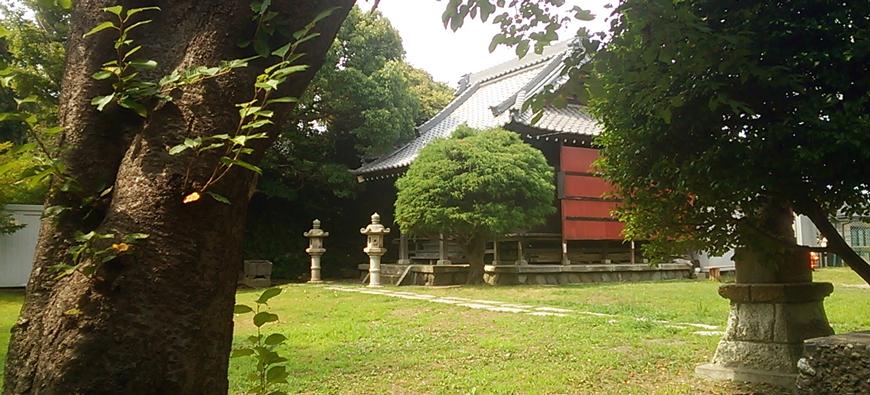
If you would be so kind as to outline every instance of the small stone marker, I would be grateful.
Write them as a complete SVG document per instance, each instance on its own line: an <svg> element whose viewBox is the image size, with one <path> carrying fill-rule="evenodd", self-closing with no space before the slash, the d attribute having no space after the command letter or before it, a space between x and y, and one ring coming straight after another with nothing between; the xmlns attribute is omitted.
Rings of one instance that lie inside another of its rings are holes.
<svg viewBox="0 0 870 395"><path fill-rule="evenodd" d="M311 257L311 278L309 283L322 283L321 274L321 256L327 251L323 247L323 239L329 236L329 233L321 229L321 222L317 219L315 219L311 230L302 234L309 239L309 247L305 250Z"/></svg>
<svg viewBox="0 0 870 395"><path fill-rule="evenodd" d="M380 216L375 212L371 217L371 224L364 228L360 229L361 234L367 235L367 246L362 250L370 257L369 270L369 287L380 287L380 269L381 257L385 254L387 250L384 246L383 240L385 235L390 233L390 229L383 226L380 222Z"/></svg>
<svg viewBox="0 0 870 395"><path fill-rule="evenodd" d="M272 263L267 260L245 260L244 262L242 283L247 286L254 288L262 288L271 286L271 279Z"/></svg>

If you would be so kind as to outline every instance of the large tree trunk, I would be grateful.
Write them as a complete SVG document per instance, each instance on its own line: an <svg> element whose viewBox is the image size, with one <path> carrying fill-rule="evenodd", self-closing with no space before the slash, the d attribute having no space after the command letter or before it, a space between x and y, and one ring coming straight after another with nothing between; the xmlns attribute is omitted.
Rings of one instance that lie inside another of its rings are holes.
<svg viewBox="0 0 870 395"><path fill-rule="evenodd" d="M485 254L485 247L486 239L482 237L473 237L465 243L465 254L469 264L469 269L466 284L481 284L484 280L484 268L485 264L484 260Z"/></svg>
<svg viewBox="0 0 870 395"><path fill-rule="evenodd" d="M183 90L176 100L143 120L127 110L109 106L102 114L89 103L93 97L112 92L107 82L89 78L103 62L114 58L113 35L106 31L84 39L81 35L107 17L100 9L117 3L109 0L76 0L61 99L63 158L67 173L75 177L80 192L53 192L46 204L79 206L83 194L96 194L106 186L114 186L111 196L93 207L72 209L54 221L44 220L22 315L13 328L5 375L5 394L40 393L125 394L129 393L226 394L228 359L232 337L232 312L236 283L242 260L241 245L247 203L257 181L249 171L234 170L214 188L233 202L228 206L206 198L192 204L181 204L190 187L182 184L188 157L167 155L167 149L184 138L232 132L239 119L236 104L250 99L254 77L259 71L257 66ZM145 47L139 53L160 63L154 75L164 75L177 68L201 65L216 65L219 61L249 56L251 50L239 48L238 42L250 38L255 30L249 0L171 0L150 2L125 0L126 7L160 6L163 10L133 38ZM282 86L281 95L300 95L319 66L353 0L304 1L274 0L274 6L296 31L329 6L341 7L315 29L322 34L302 47L309 70L295 76ZM137 243L129 253L107 263L92 277L76 273L57 280L48 267L69 260L66 254L75 231L119 234L148 233L150 237ZM191 179L201 182L208 178L217 158L211 157L193 167ZM261 156L267 142L255 148Z"/></svg>

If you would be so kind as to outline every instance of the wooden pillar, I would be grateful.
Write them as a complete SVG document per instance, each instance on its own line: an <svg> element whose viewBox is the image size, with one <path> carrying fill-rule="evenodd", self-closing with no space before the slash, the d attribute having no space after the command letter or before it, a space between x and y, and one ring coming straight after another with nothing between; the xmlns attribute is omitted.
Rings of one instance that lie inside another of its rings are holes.
<svg viewBox="0 0 870 395"><path fill-rule="evenodd" d="M562 249L561 254L561 264L564 265L570 265L571 263L570 259L568 258L567 241L568 240L562 240L562 244L561 245Z"/></svg>
<svg viewBox="0 0 870 395"><path fill-rule="evenodd" d="M523 249L523 241L521 237L517 242L517 259L515 262L516 265L527 265L528 263L524 256Z"/></svg>
<svg viewBox="0 0 870 395"><path fill-rule="evenodd" d="M407 237L401 233L399 243L399 257L398 264L410 264L409 254L408 247L408 241Z"/></svg>
<svg viewBox="0 0 870 395"><path fill-rule="evenodd" d="M436 263L439 265L447 265L451 264L450 260L449 260L447 251L448 247L448 242L444 237L443 233L439 233L439 258Z"/></svg>
<svg viewBox="0 0 870 395"><path fill-rule="evenodd" d="M636 249L635 242L632 240L630 243L631 249L631 253L630 262L631 264L635 264L636 262Z"/></svg>
<svg viewBox="0 0 870 395"><path fill-rule="evenodd" d="M500 265L499 255L498 248L498 239L497 237L493 239L493 258L492 265Z"/></svg>

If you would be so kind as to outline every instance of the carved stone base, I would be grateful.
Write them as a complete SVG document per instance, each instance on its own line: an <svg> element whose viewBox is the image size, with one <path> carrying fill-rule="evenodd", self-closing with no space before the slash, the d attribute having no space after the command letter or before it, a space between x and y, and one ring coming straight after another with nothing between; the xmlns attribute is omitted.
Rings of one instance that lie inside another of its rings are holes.
<svg viewBox="0 0 870 395"><path fill-rule="evenodd" d="M771 384L792 388L797 374L797 363L803 351L803 341L810 338L831 335L833 331L828 323L823 306L823 299L833 291L831 283L787 283L783 284L731 284L720 287L719 294L731 300L731 309L725 334L717 347L712 363L700 366L696 370L697 376L718 380L732 380Z"/></svg>

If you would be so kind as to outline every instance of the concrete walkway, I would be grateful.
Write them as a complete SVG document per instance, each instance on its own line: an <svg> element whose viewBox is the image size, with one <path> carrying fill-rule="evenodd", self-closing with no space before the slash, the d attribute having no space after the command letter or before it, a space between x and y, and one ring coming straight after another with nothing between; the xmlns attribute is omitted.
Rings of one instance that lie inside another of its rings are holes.
<svg viewBox="0 0 870 395"><path fill-rule="evenodd" d="M453 305L472 309L514 314L522 314L536 316L543 316L566 317L570 315L587 315L608 318L608 322L624 319L632 319L637 321L648 322L680 329L701 329L691 333L701 336L720 336L724 333L719 326L696 323L674 322L662 320L654 320L643 317L634 317L585 311L577 311L569 309L545 306L538 306L523 304L515 304L489 300L472 299L457 297L443 297L427 294L403 291L397 291L380 288L372 288L341 286L326 286L323 288L334 291L359 293L412 300L419 300L434 303Z"/></svg>

